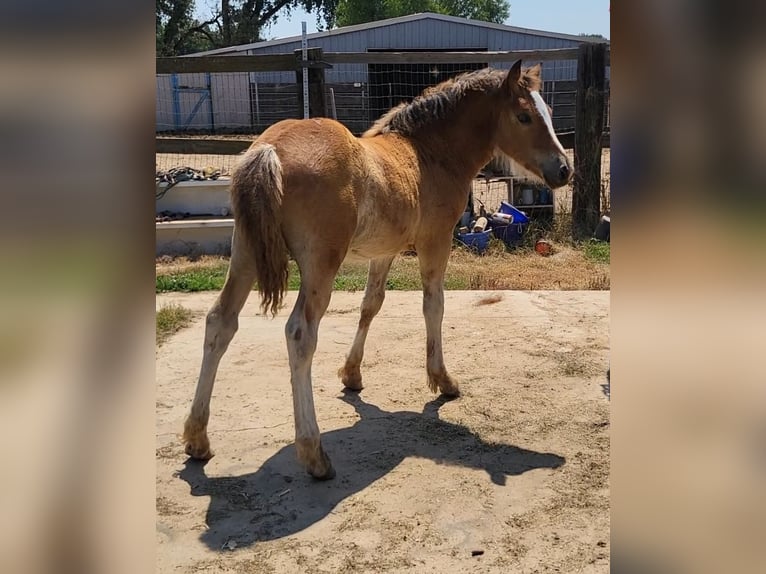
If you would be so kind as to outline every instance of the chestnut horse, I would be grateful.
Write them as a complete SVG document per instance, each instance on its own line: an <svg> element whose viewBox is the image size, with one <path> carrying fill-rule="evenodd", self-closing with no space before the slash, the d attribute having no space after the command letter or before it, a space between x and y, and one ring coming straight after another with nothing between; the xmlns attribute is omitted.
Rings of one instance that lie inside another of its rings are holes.
<svg viewBox="0 0 766 574"><path fill-rule="evenodd" d="M347 389L362 389L361 363L368 330L384 299L387 274L395 256L407 248L417 251L423 288L423 306L427 335L426 370L430 389L452 397L459 394L458 384L447 372L442 353L443 281L455 226L465 207L472 179L497 151L505 154L556 189L571 180L572 167L552 128L550 111L540 95L540 65L522 70L520 60L507 72L487 68L461 75L426 90L422 95L389 111L358 139L337 121L323 118L280 121L264 131L242 157L232 174L231 197L235 223L230 264L223 289L207 316L203 360L193 403L183 431L188 455L204 460L212 456L207 434L210 400L218 365L238 327L238 316L256 280L263 310L275 315L282 302L288 278L288 260L291 255L300 269L301 287L285 328L290 367L297 455L310 474L319 479L333 478L335 472L321 444L312 395L311 369L320 321L328 306L336 273L346 257L369 259L369 270L357 333L339 376Z"/></svg>

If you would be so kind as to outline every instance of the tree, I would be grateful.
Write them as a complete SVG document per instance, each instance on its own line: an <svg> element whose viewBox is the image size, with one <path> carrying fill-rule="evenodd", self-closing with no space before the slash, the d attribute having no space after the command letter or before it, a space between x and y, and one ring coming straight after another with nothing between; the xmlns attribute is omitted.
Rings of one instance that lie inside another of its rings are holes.
<svg viewBox="0 0 766 574"><path fill-rule="evenodd" d="M610 42L607 38L600 34L596 34L580 33L578 36L589 41L602 42Z"/></svg>
<svg viewBox="0 0 766 574"><path fill-rule="evenodd" d="M300 7L316 14L318 24L331 22L335 15L337 0L222 0L213 10L208 20L201 22L193 17L195 0L156 0L156 50L158 56L172 56L204 50L254 42L261 40L263 29L275 21L280 13L289 13L292 8Z"/></svg>
<svg viewBox="0 0 766 574"><path fill-rule="evenodd" d="M358 24L422 12L432 12L490 22L502 23L508 18L510 11L510 3L506 0L337 0L337 7L332 25L337 26L345 26Z"/></svg>
<svg viewBox="0 0 766 574"><path fill-rule="evenodd" d="M218 47L220 39L215 32L210 29L211 25L217 22L218 14L205 22L201 22L193 17L195 0L156 0L156 50L157 56L171 56L189 53Z"/></svg>
<svg viewBox="0 0 766 574"><path fill-rule="evenodd" d="M301 7L307 12L316 13L318 24L331 22L336 10L337 0L243 0L231 8L231 30L223 30L223 37L230 37L232 45L254 42L262 39L261 33L264 28L276 20L280 11L284 11L288 16L292 8ZM228 5L229 1L223 1Z"/></svg>
<svg viewBox="0 0 766 574"><path fill-rule="evenodd" d="M501 24L505 22L510 13L510 3L506 0L435 0L437 11L444 14L477 20Z"/></svg>
<svg viewBox="0 0 766 574"><path fill-rule="evenodd" d="M280 14L289 14L292 9L300 7L309 12L316 14L318 26L343 26L368 22L421 12L433 12L491 22L502 23L508 18L510 5L507 0L220 0L206 21L194 19L195 0L156 0L156 50L158 56L171 56L259 41L263 39L263 30L276 20Z"/></svg>

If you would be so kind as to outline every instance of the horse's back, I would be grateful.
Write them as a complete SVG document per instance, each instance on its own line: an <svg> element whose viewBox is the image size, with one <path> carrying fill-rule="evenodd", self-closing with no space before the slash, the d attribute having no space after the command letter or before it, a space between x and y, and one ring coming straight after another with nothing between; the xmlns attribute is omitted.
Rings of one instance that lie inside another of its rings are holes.
<svg viewBox="0 0 766 574"><path fill-rule="evenodd" d="M293 169L297 172L310 171L315 175L321 175L336 170L340 166L348 165L348 157L358 153L359 145L356 138L347 128L337 121L326 118L302 119L304 120L290 119L281 121L271 126L258 137L255 143L267 143L274 146L285 170Z"/></svg>

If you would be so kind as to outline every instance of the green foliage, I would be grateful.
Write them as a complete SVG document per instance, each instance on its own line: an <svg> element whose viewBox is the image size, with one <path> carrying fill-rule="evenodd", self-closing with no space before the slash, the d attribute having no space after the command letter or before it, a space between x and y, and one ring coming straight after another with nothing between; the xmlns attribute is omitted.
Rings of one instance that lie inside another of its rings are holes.
<svg viewBox="0 0 766 574"><path fill-rule="evenodd" d="M510 6L508 0L219 0L206 22L194 18L195 0L156 0L156 56L174 56L263 40L263 31L281 15L289 15L291 11L299 6L308 12L316 14L318 27L327 26L334 27L352 25L423 12L432 12L490 22L501 23L508 19Z"/></svg>
<svg viewBox="0 0 766 574"><path fill-rule="evenodd" d="M577 35L585 39L590 41L601 42L609 42L608 38L607 38L600 34L595 34L581 33Z"/></svg>
<svg viewBox="0 0 766 574"><path fill-rule="evenodd" d="M482 21L497 23L503 23L509 17L510 11L510 3L506 0L434 0L436 11L445 14Z"/></svg>
<svg viewBox="0 0 766 574"><path fill-rule="evenodd" d="M156 274L156 293L175 292L186 292L217 291L223 287L228 266L227 262L223 261L214 265L199 265L180 271L173 271ZM349 263L342 265L334 281L334 289L344 291L364 290L366 284L368 267L366 263ZM400 269L393 269L388 279L387 288L395 290L418 290L422 286L419 274L416 267L411 265ZM295 262L291 261L289 267L288 290L296 290L300 288L300 275Z"/></svg>
<svg viewBox="0 0 766 574"><path fill-rule="evenodd" d="M596 262L610 264L610 244L605 242L597 241L591 241L586 243L583 246L585 256L589 259Z"/></svg>
<svg viewBox="0 0 766 574"><path fill-rule="evenodd" d="M171 292L193 292L211 290L219 290L222 288L229 263L223 262L211 267L203 267L195 268L179 272L173 272L165 274L158 274L156 277L156 293Z"/></svg>
<svg viewBox="0 0 766 574"><path fill-rule="evenodd" d="M276 21L280 14L289 15L292 9L300 7L317 15L317 25L333 22L338 0L221 0L212 11L208 20L201 22L193 17L195 0L156 0L156 56L176 56L211 49L255 42L263 39L263 32L266 27Z"/></svg>
<svg viewBox="0 0 766 574"><path fill-rule="evenodd" d="M337 7L333 24L338 27L358 24L425 12L432 12L490 22L503 23L509 16L510 6L508 0L337 0Z"/></svg>
<svg viewBox="0 0 766 574"><path fill-rule="evenodd" d="M202 23L193 17L195 0L156 0L156 56L171 56L191 53L217 47L219 37L209 27L214 21Z"/></svg>

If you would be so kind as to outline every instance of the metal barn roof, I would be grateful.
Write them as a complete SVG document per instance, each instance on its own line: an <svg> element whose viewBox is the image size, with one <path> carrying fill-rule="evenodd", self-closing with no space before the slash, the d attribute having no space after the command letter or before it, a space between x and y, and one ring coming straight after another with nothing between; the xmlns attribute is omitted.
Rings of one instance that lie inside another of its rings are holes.
<svg viewBox="0 0 766 574"><path fill-rule="evenodd" d="M430 21L436 23L446 23L510 33L527 35L563 41L568 45L573 45L592 41L584 37L505 25L433 13L419 13L410 15L328 30L307 35L308 40L319 40L361 32L365 32L398 25L421 21ZM286 44L300 42L302 36L289 37L234 46L197 53L193 56L232 54L243 52L253 52Z"/></svg>

